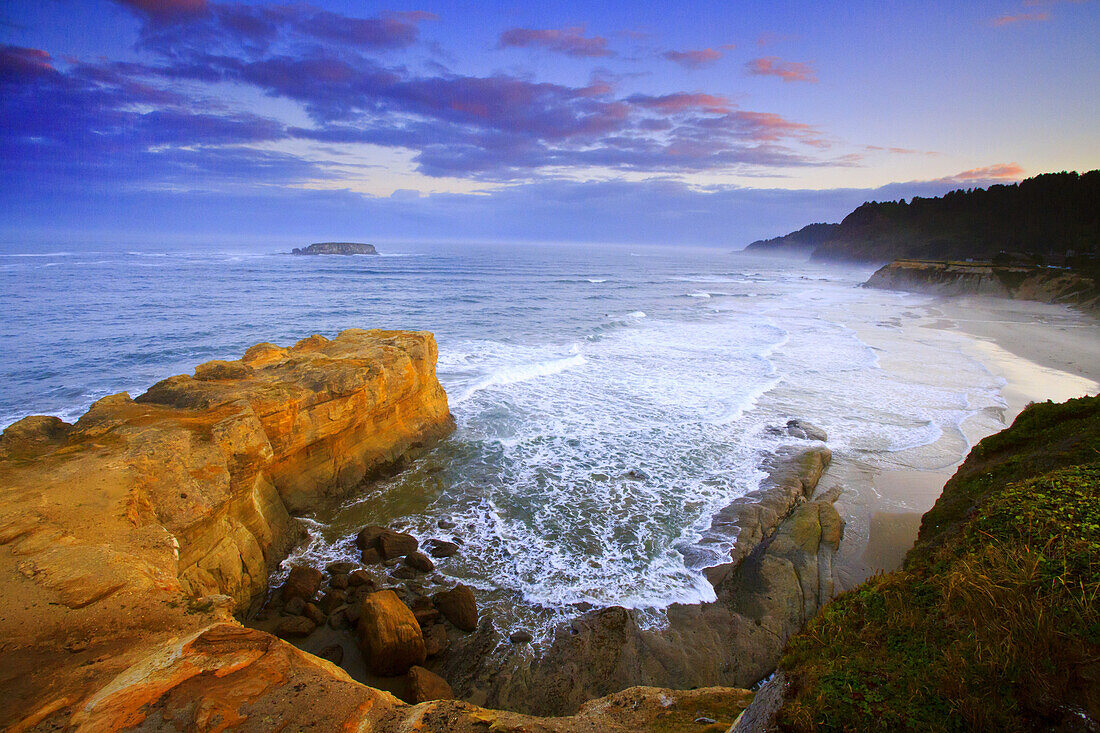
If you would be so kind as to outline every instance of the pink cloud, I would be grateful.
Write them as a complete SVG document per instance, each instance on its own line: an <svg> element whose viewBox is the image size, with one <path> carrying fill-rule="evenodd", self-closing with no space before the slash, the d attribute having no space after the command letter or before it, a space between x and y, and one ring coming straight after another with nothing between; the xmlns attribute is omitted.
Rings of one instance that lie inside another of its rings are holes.
<svg viewBox="0 0 1100 733"><path fill-rule="evenodd" d="M614 51L607 48L607 39L601 36L588 37L584 35L585 30L583 26L558 29L538 29L512 28L501 33L498 40L498 48L517 47L541 47L551 51L574 57L606 57L615 55Z"/></svg>
<svg viewBox="0 0 1100 733"><path fill-rule="evenodd" d="M669 50L660 55L667 60L671 61L687 68L695 69L708 65L720 59L723 55L721 51L710 48L702 49L681 51Z"/></svg>
<svg viewBox="0 0 1100 733"><path fill-rule="evenodd" d="M668 114L674 114L689 111L700 111L712 114L728 114L731 108L731 103L729 99L723 96L697 92L693 93L680 92L658 96L636 95L626 100L644 108L655 110Z"/></svg>
<svg viewBox="0 0 1100 733"><path fill-rule="evenodd" d="M777 76L785 82L800 82L817 83L816 73L811 64L800 62L785 62L775 56L758 58L749 61L746 65L749 74L765 76Z"/></svg>
<svg viewBox="0 0 1100 733"><path fill-rule="evenodd" d="M991 21L993 26L998 27L1024 22L1039 22L1048 20L1050 16L1048 12L1037 12L1035 13L1023 13L1012 15L1009 14L1003 15Z"/></svg>
<svg viewBox="0 0 1100 733"><path fill-rule="evenodd" d="M947 178L959 181L990 180L1019 180L1025 176L1025 170L1018 164L1014 162L1005 164L999 164L963 171Z"/></svg>

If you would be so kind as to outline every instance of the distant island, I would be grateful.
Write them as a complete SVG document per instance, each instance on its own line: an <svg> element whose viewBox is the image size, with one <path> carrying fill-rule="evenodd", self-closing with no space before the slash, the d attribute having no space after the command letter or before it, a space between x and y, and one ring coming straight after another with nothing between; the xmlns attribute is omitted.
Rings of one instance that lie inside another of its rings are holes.
<svg viewBox="0 0 1100 733"><path fill-rule="evenodd" d="M1085 173L1067 172L1038 175L1016 184L991 186L987 189L958 190L936 198L914 197L908 201L866 202L845 217L840 224L813 224L788 235L751 243L745 250L753 253L810 254L812 259L866 262L885 262L901 259L958 260L1020 260L1036 264L1076 265L1076 260L1095 260L1100 232L1100 169Z"/></svg>
<svg viewBox="0 0 1100 733"><path fill-rule="evenodd" d="M370 244L346 242L323 242L312 244L305 248L294 248L291 254L298 255L379 255L374 246Z"/></svg>

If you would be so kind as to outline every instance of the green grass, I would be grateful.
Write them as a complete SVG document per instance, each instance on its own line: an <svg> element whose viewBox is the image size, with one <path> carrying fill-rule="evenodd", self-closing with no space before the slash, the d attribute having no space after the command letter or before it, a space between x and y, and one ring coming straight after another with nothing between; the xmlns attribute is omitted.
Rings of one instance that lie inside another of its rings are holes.
<svg viewBox="0 0 1100 733"><path fill-rule="evenodd" d="M1081 712L1100 722L1100 449L1100 398L1086 398L1059 405L1035 405L1024 411L1011 428L981 442L946 488L933 522L925 521L921 538L902 570L875 577L835 600L800 634L792 639L780 664L793 684L779 719L783 730L886 730L897 731L1032 730L1063 726L1071 730L1085 727Z"/></svg>

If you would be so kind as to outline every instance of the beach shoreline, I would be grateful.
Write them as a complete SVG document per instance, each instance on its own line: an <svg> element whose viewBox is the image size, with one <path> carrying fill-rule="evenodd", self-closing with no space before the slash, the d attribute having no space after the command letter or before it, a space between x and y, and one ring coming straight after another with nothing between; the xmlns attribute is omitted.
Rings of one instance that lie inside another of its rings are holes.
<svg viewBox="0 0 1100 733"><path fill-rule="evenodd" d="M953 332L962 336L960 348L1004 382L1000 394L1005 404L1001 427L1008 427L1029 402L1058 401L1100 392L1100 320L1063 305L977 296L941 297L926 305L915 327ZM952 464L935 470L917 470L906 467L879 469L838 458L822 480L835 483L869 482L875 496L869 501L847 504L843 494L837 505L852 529L842 547L838 573L841 588L849 589L876 572L897 569L916 538L922 515L935 503L943 487L966 456L968 450ZM980 421L969 421L961 427L971 447L992 431Z"/></svg>

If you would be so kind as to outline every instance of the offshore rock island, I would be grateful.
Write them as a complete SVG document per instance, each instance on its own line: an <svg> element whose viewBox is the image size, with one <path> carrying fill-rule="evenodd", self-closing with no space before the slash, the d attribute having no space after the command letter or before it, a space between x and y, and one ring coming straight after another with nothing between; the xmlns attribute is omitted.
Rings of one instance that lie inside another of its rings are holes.
<svg viewBox="0 0 1100 733"><path fill-rule="evenodd" d="M345 242L324 242L312 244L304 248L294 248L290 254L297 255L378 255L376 248L370 244Z"/></svg>

